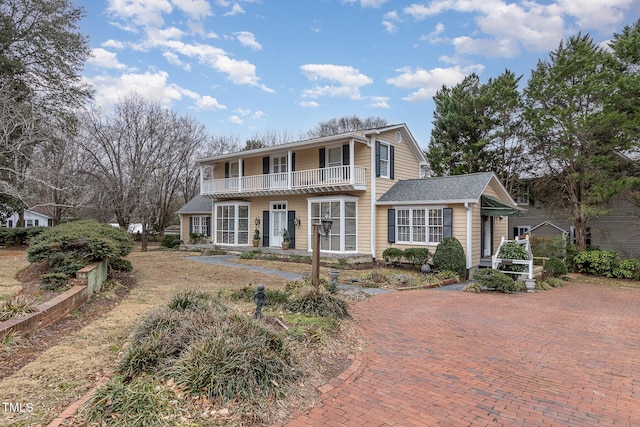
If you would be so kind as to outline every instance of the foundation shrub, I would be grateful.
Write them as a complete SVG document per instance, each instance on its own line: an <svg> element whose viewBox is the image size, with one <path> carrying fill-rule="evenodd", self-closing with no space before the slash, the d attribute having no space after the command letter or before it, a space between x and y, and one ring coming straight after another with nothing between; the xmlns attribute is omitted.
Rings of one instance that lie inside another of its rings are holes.
<svg viewBox="0 0 640 427"><path fill-rule="evenodd" d="M407 262L414 265L414 266L419 267L424 264L427 264L431 256L430 251L426 248L409 248L404 251L403 257Z"/></svg>
<svg viewBox="0 0 640 427"><path fill-rule="evenodd" d="M448 237L443 239L437 247L433 255L432 259L435 269L439 271L448 270L455 272L459 277L464 278L466 277L466 261L463 248L459 241L454 237Z"/></svg>
<svg viewBox="0 0 640 427"><path fill-rule="evenodd" d="M258 249L255 249L247 251L241 253L240 256L241 259L257 259L261 258L262 254L262 251Z"/></svg>
<svg viewBox="0 0 640 427"><path fill-rule="evenodd" d="M567 274L568 270L566 265L563 260L555 256L548 259L545 264L543 268L544 272L553 277L559 277Z"/></svg>
<svg viewBox="0 0 640 427"><path fill-rule="evenodd" d="M382 254L383 258L387 263L394 264L399 263L403 257L404 251L400 249L391 247L384 250Z"/></svg>
<svg viewBox="0 0 640 427"><path fill-rule="evenodd" d="M484 287L501 292L519 292L526 289L524 283L514 280L506 274L498 270L492 269L481 269L473 276L479 284Z"/></svg>

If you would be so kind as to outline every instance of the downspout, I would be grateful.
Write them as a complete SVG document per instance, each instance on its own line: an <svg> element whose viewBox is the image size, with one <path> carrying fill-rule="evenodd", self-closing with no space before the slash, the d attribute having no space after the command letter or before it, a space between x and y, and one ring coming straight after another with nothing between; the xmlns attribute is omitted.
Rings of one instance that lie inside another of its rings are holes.
<svg viewBox="0 0 640 427"><path fill-rule="evenodd" d="M476 204L465 202L464 205L466 209L466 220L467 224L466 237L466 268L469 273L472 266L473 240L473 234L472 236L473 228L473 208Z"/></svg>
<svg viewBox="0 0 640 427"><path fill-rule="evenodd" d="M376 252L376 185L375 142L375 136L377 133L370 136L370 169L371 183L370 187L371 207L370 230L371 252L373 261L375 262Z"/></svg>

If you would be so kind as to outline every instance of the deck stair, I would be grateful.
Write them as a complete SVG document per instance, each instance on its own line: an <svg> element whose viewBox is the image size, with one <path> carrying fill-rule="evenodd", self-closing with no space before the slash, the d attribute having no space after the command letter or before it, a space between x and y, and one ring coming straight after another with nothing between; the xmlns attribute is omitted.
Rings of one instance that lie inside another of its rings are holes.
<svg viewBox="0 0 640 427"><path fill-rule="evenodd" d="M529 237L527 234L523 240L517 237L513 240L508 240L503 236L496 252L492 257L492 268L497 269L502 266L515 264L518 265L524 265L528 267L525 272L508 271L503 271L503 273L526 276L526 279L534 280L534 272L533 257ZM523 246L528 254L528 260L502 259L498 256L503 245L510 242L514 242Z"/></svg>

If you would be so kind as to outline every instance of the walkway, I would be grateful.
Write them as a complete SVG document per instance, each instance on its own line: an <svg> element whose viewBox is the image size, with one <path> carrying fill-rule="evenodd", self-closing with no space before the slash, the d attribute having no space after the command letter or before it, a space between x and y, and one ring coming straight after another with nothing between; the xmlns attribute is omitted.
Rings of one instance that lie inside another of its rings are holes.
<svg viewBox="0 0 640 427"><path fill-rule="evenodd" d="M363 361L335 388L328 387L317 406L290 422L288 426L516 426L639 426L640 419L640 289L621 289L575 283L570 283L564 287L544 292L513 294L442 292L432 290L395 292L371 298L356 305L353 310L366 344L366 351L357 358Z"/></svg>

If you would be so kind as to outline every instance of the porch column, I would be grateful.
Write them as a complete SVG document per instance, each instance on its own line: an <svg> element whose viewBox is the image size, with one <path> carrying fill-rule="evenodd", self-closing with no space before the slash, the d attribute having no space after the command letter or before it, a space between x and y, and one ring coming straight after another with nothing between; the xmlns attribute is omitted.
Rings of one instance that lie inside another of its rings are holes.
<svg viewBox="0 0 640 427"><path fill-rule="evenodd" d="M203 170L203 166L200 166L199 168L200 186L200 193L202 196L203 192L203 187L204 177Z"/></svg>
<svg viewBox="0 0 640 427"><path fill-rule="evenodd" d="M350 162L350 184L353 185L355 184L355 171L354 144L355 146L353 137L349 142Z"/></svg>
<svg viewBox="0 0 640 427"><path fill-rule="evenodd" d="M292 184L292 153L290 149L287 153L287 188L291 190Z"/></svg>
<svg viewBox="0 0 640 427"><path fill-rule="evenodd" d="M473 207L476 205L472 203L465 203L465 205L467 216L466 220L467 222L466 248L466 267L468 271L471 267L472 263L473 243Z"/></svg>

